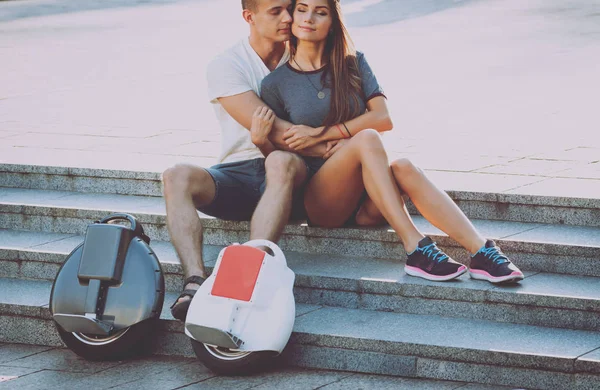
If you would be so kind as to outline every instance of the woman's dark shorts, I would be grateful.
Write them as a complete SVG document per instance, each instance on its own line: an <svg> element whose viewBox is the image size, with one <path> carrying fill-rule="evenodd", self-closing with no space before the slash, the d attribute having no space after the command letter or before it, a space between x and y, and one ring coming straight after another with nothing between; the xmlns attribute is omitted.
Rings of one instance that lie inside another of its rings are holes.
<svg viewBox="0 0 600 390"><path fill-rule="evenodd" d="M221 219L239 221L249 221L266 187L265 164L265 158L250 159L229 163L219 164L205 170L212 176L216 188L215 197L211 203L198 209L202 213ZM298 220L305 219L306 215L303 203L303 191L295 191L293 198L291 220ZM312 177L310 170L307 165L309 177Z"/></svg>

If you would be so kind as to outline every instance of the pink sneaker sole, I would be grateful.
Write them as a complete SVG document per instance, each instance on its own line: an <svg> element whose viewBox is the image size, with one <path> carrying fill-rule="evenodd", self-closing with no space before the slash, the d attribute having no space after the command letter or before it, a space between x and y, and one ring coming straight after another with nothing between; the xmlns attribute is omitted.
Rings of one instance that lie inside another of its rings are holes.
<svg viewBox="0 0 600 390"><path fill-rule="evenodd" d="M430 274L426 272L419 268L411 266L405 265L404 269L407 274L413 276L420 277L432 281L446 281L454 279L462 275L467 271L467 267L463 265L463 266L459 267L456 272L448 275L436 275Z"/></svg>
<svg viewBox="0 0 600 390"><path fill-rule="evenodd" d="M516 282L524 279L524 275L519 272L513 272L508 275L497 277L492 276L492 275L485 271L476 269L471 269L469 272L471 278L479 280L486 280L492 283Z"/></svg>

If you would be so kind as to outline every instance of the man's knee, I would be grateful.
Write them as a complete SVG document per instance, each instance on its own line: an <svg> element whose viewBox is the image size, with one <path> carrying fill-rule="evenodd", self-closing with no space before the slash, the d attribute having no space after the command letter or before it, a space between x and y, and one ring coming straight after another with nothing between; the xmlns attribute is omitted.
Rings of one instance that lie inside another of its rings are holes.
<svg viewBox="0 0 600 390"><path fill-rule="evenodd" d="M169 195L175 193L185 193L195 195L197 195L205 190L210 190L214 185L210 174L201 168L190 165L182 164L178 164L169 168L162 173L162 179L165 195Z"/></svg>
<svg viewBox="0 0 600 390"><path fill-rule="evenodd" d="M292 153L281 151L274 151L268 155L265 161L265 169L267 178L267 182L272 181L293 183L299 176L305 174L306 168L304 162L299 156Z"/></svg>

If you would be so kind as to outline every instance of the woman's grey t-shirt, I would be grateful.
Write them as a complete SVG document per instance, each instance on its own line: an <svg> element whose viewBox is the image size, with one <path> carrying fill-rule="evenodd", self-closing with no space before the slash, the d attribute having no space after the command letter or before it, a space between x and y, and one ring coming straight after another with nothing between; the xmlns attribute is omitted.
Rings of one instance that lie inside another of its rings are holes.
<svg viewBox="0 0 600 390"><path fill-rule="evenodd" d="M330 110L331 98L331 88L323 88L321 78L328 65L318 70L304 72L294 69L289 63L278 68L269 74L263 79L261 87L261 98L274 112L279 118L287 120L294 124L300 124L312 127L318 127L322 125ZM383 91L365 58L363 53L357 51L357 60L362 83L362 88L364 99L360 101L359 113L364 113L366 109L366 103L373 97L383 95ZM325 94L325 99L320 99L316 96L321 89ZM326 85L330 85L331 72L328 72Z"/></svg>

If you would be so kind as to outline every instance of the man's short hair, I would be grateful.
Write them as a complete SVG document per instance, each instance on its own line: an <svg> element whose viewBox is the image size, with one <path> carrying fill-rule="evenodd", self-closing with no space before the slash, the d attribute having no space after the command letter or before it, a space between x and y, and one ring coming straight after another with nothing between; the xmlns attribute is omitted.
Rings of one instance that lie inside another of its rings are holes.
<svg viewBox="0 0 600 390"><path fill-rule="evenodd" d="M242 3L242 7L243 9L247 9L253 12L255 12L257 9L258 1L260 0L242 0L241 3Z"/></svg>

